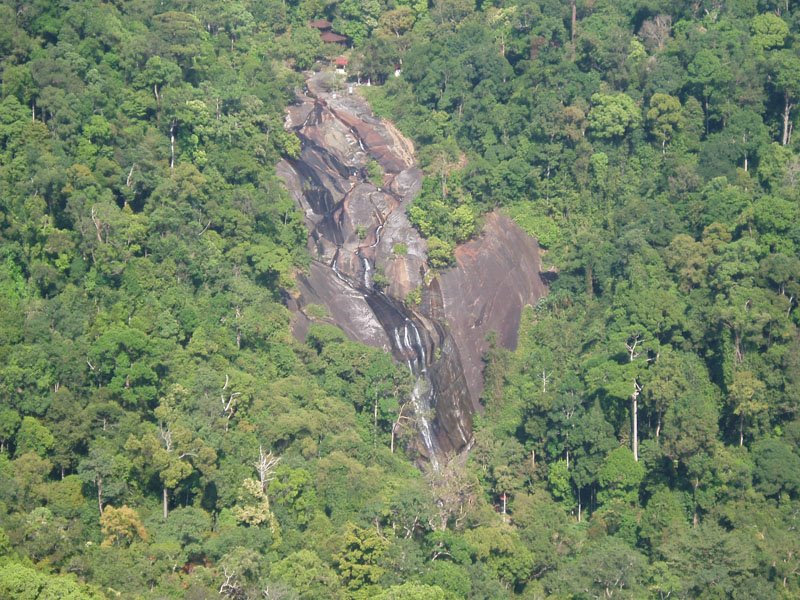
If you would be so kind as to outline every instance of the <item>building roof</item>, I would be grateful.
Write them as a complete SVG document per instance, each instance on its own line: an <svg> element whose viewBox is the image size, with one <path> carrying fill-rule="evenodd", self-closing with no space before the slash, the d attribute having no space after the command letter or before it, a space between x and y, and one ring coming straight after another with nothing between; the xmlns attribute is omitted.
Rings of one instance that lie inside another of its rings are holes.
<svg viewBox="0 0 800 600"><path fill-rule="evenodd" d="M332 27L332 23L324 19L314 20L309 22L309 26L321 30L327 30Z"/></svg>
<svg viewBox="0 0 800 600"><path fill-rule="evenodd" d="M345 66L349 63L349 59L344 56L340 56L335 59L335 64L338 66Z"/></svg>
<svg viewBox="0 0 800 600"><path fill-rule="evenodd" d="M347 41L346 37L335 33L330 31L326 31L322 33L321 32L320 37L323 42L330 43L342 43Z"/></svg>

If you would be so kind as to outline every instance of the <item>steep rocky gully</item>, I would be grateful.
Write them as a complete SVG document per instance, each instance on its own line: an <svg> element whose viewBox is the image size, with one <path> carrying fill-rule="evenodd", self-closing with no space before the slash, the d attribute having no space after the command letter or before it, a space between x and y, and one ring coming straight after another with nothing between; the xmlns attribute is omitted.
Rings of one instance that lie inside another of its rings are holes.
<svg viewBox="0 0 800 600"><path fill-rule="evenodd" d="M415 163L413 145L389 123L375 117L359 94L328 91L329 74L317 74L307 80L307 90L288 111L286 126L298 134L303 148L298 159L279 163L278 172L304 214L309 231L309 247L313 260L308 271L298 277L298 291L288 302L295 316L294 335L304 338L310 321L321 320L337 324L353 339L391 352L397 361L407 364L416 381L411 401L420 435L420 451L436 469L443 457L470 447L473 414L480 409L479 400L483 385L482 362L489 332L496 332L497 343L512 350L516 344L521 309L546 293L540 275L537 243L506 218L493 212L485 217L482 235L456 249L456 265L444 271L431 272L426 259L426 244L407 219L406 208L420 190L422 173ZM375 160L385 173L379 188L366 177L368 161ZM421 302L410 308L404 301L410 291L419 289ZM327 317L312 317L308 305L325 306ZM383 286L375 286L375 273L379 274Z"/></svg>

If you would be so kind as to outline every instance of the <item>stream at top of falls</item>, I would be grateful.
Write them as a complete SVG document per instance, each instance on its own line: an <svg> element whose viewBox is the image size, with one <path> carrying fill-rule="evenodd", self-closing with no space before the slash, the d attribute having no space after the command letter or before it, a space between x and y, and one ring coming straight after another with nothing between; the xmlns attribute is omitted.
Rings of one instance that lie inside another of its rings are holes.
<svg viewBox="0 0 800 600"><path fill-rule="evenodd" d="M291 162L300 181L305 203L319 219L308 233L317 250L317 262L332 273L341 284L363 296L386 334L395 360L406 363L413 379L413 389L407 401L411 403L419 436L432 468L438 472L440 454L432 420L433 407L436 401L436 387L428 369L429 354L425 342L433 343L428 336L420 333L421 323L416 315L400 301L376 287L374 258L370 258L380 244L386 218L377 208L371 212L369 223L345 223L346 203L351 193L359 186L370 186L373 190L369 194L385 194L392 197L392 192L373 186L368 180L363 166L344 165L341 158L317 140L311 140L304 131L309 127L323 127L323 119L342 120L316 98L310 95L302 101L313 102L313 107L302 123L293 129L301 140L301 155ZM346 226L361 230L361 239L365 229L375 237L374 243L358 242L353 248L352 233ZM371 159L368 147L355 128L346 127L361 152ZM354 272L356 263L360 268ZM345 247L349 238L350 247Z"/></svg>

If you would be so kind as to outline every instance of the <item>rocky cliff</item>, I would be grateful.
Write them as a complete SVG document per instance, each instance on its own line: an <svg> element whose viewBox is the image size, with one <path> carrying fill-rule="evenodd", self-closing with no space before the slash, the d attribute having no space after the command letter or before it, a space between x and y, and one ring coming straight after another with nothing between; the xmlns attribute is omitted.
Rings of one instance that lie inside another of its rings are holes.
<svg viewBox="0 0 800 600"><path fill-rule="evenodd" d="M456 249L456 266L438 274L431 271L426 260L426 244L406 218L406 208L420 189L422 174L415 164L413 145L388 122L376 118L358 94L331 91L327 74L316 74L307 81L308 89L288 111L286 126L296 132L303 146L299 158L278 164L278 171L305 216L309 232L309 249L314 259L307 273L298 276L298 293L288 302L295 315L295 335L303 337L314 318L338 324L351 338L387 350L407 365L417 380L412 397L423 451L435 466L442 455L463 450L471 442L471 423L482 389L482 359L490 332L496 332L496 340L507 349L515 347L521 310L546 292L539 275L538 247L534 241L503 215L489 214L480 237ZM310 317L308 305L325 306L327 317ZM410 291L419 289L421 301L411 307L405 301ZM378 163L383 177L376 177Z"/></svg>

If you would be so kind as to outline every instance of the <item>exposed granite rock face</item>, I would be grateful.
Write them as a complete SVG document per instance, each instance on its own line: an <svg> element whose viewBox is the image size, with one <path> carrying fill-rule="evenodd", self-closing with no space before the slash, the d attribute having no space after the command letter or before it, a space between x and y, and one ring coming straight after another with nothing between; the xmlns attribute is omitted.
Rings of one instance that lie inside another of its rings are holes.
<svg viewBox="0 0 800 600"><path fill-rule="evenodd" d="M456 249L456 266L439 274L429 273L426 244L407 219L406 208L420 190L422 174L415 163L413 145L390 124L375 117L361 96L329 92L325 86L325 74L314 75L307 82L308 90L289 111L286 124L301 138L302 152L297 160L280 162L278 172L304 214L309 231L309 250L315 259L307 273L298 276L298 292L288 303L295 315L295 336L304 337L312 319L338 324L351 338L391 352L398 361L405 362L418 380L412 398L421 435L420 451L436 466L439 456L462 450L470 445L472 414L478 409L482 385L482 359L488 334L494 330L501 346L515 348L521 310L546 292L539 275L538 245L507 218L494 214L487 215L482 236ZM380 187L368 180L366 166L373 159L384 170ZM423 303L411 309L402 302L410 291L420 288ZM327 317L306 309L311 304L326 307ZM381 290L375 284L376 271L385 285ZM432 408L434 419L426 418Z"/></svg>
<svg viewBox="0 0 800 600"><path fill-rule="evenodd" d="M510 350L516 347L521 313L525 305L532 305L547 292L540 275L539 245L507 217L494 213L485 216L484 228L480 237L456 248L456 266L442 273L437 279L442 305L432 312L432 317L445 321L460 350L465 379L475 411L479 409L477 402L483 389L482 358L488 348L487 336L495 331L497 344Z"/></svg>

